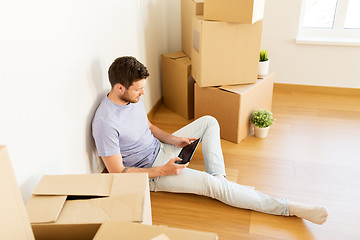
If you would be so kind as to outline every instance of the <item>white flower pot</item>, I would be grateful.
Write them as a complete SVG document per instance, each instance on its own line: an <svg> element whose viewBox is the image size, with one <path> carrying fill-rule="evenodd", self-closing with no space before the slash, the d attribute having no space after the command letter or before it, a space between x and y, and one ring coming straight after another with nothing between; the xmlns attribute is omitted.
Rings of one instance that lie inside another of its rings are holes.
<svg viewBox="0 0 360 240"><path fill-rule="evenodd" d="M270 126L269 126L265 128L261 128L254 126L255 137L256 136L258 138L265 138L268 134L268 133Z"/></svg>
<svg viewBox="0 0 360 240"><path fill-rule="evenodd" d="M259 62L258 69L258 75L261 76L267 75L269 71L269 65L270 59L266 60L268 61Z"/></svg>

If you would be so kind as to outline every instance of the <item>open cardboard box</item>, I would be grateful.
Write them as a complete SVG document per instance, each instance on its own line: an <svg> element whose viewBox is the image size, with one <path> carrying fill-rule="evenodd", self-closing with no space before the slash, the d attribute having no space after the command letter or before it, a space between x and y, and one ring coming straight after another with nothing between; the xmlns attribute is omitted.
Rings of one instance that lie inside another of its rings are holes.
<svg viewBox="0 0 360 240"><path fill-rule="evenodd" d="M151 208L147 174L103 174L63 176L45 176L34 191L34 196L28 201L29 217L14 175L9 156L5 146L0 146L0 190L2 194L2 201L0 205L0 221L1 227L0 238L13 240L34 239L65 239L92 240L102 223L107 219L124 220L147 224L151 224ZM66 194L77 196L98 196L98 198L83 200L74 201L67 206L70 200L66 201ZM41 224L30 224L30 220L43 223Z"/></svg>
<svg viewBox="0 0 360 240"><path fill-rule="evenodd" d="M193 119L194 115L194 81L191 75L191 61L189 57L182 51L178 51L176 52L168 53L162 55L162 81L163 95L164 105L172 111L187 119Z"/></svg>
<svg viewBox="0 0 360 240"><path fill-rule="evenodd" d="M193 16L193 41L191 58L192 64L192 75L198 85L202 87L243 84L256 83L258 75L259 56L262 32L263 21L259 21L253 24L243 24L212 21L206 21L200 16Z"/></svg>
<svg viewBox="0 0 360 240"><path fill-rule="evenodd" d="M218 120L220 127L220 132L221 138L232 142L239 143L252 132L250 121L250 117L253 111L261 109L271 110L273 93L274 74L272 73L262 79L258 79L256 83L252 84L202 88L195 84L195 119L205 115L210 115L214 117Z"/></svg>
<svg viewBox="0 0 360 240"><path fill-rule="evenodd" d="M132 174L93 174L71 175L45 175L38 184L26 206L34 233L37 239L47 239L56 232L63 240L72 236L66 234L74 232L70 229L77 229L77 231L96 233L101 224L107 220L119 220L148 224L152 225L150 195L149 191L148 176L146 173L134 173Z"/></svg>
<svg viewBox="0 0 360 240"><path fill-rule="evenodd" d="M204 19L209 20L221 21L251 24L263 19L264 14L265 0L205 0L204 7Z"/></svg>
<svg viewBox="0 0 360 240"><path fill-rule="evenodd" d="M124 236L156 236L144 238L145 239L163 240L168 239L202 239L206 240L215 239L216 234L198 232L194 231L167 228L136 223L116 222L110 220L102 224L97 223L53 224L33 224L34 232L33 233L27 212L19 189L16 180L6 147L0 145L0 190L2 194L2 201L0 207L0 222L1 226L0 239L23 240L34 240L34 233L37 239L48 239L55 240L59 239L89 240L93 239L96 233L96 239L100 240L107 239L113 239L116 234L122 236L117 239L132 239ZM145 183L139 179L147 180L147 176L143 174L136 176L132 174L125 174L128 181L135 180L129 184L129 182L121 187L122 191L119 195L119 188L118 184L124 184L121 180L113 178L113 183L110 188L115 192L115 196L121 196L133 193L142 192ZM49 217L47 211L53 213L59 203L57 201L63 199L61 195L59 198L54 196L55 201L50 201L54 206L45 201L43 206L38 206L37 210ZM138 223L142 219L142 223L151 223L151 216L149 211L144 211L142 218L139 213L136 208L132 215L128 212L128 217ZM109 177L105 177L102 181L95 183L98 195L108 195ZM35 192L40 192L48 190L46 180L43 180L38 186ZM61 182L56 182L55 192L59 192L64 191ZM80 212L87 209L74 209L72 213ZM106 204L99 204L98 207L108 209ZM146 199L144 209L150 210L148 204ZM90 179L89 185L94 183L93 179L87 177L87 181ZM105 226L99 230L100 224ZM114 206L114 211L120 207ZM51 177L50 181L57 179ZM114 196L111 190L110 196ZM44 199L50 197L44 195ZM79 186L77 182L72 183ZM88 187L84 192L89 191ZM91 188L90 192L95 192ZM41 218L41 214L37 215ZM114 203L119 204L119 202Z"/></svg>
<svg viewBox="0 0 360 240"><path fill-rule="evenodd" d="M164 226L151 226L131 223L127 222L107 221L102 225L97 233L94 238L94 240L110 240L115 239L138 240L183 240L187 239L206 240L214 240L218 239L217 235L214 233L203 232L190 230L186 230L171 228Z"/></svg>
<svg viewBox="0 0 360 240"><path fill-rule="evenodd" d="M16 180L11 164L11 162L5 146L0 146L0 190L2 194L2 200L0 206L0 223L1 225L0 238L8 240L34 240L35 238L23 200L19 189ZM80 228L76 225L59 225L53 229L48 229L47 238L52 240L61 239L82 239L91 240L96 233L97 229L89 225L80 226Z"/></svg>

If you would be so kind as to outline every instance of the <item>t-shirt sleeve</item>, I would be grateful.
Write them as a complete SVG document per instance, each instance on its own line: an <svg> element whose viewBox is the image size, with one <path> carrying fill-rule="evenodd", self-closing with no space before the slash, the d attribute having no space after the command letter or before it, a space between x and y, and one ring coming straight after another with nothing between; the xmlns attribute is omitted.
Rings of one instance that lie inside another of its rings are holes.
<svg viewBox="0 0 360 240"><path fill-rule="evenodd" d="M114 128L106 124L102 121L95 121L97 122L93 122L92 129L93 135L97 149L98 155L101 157L111 156L120 153L119 139L119 135L118 131Z"/></svg>

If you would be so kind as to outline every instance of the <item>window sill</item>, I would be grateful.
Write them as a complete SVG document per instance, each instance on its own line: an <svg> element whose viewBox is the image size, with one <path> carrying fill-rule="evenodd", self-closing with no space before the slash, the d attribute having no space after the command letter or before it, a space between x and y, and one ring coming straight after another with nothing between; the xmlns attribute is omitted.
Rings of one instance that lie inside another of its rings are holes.
<svg viewBox="0 0 360 240"><path fill-rule="evenodd" d="M330 45L349 46L360 46L360 39L354 39L348 38L350 39L344 38L334 38L316 37L297 37L296 39L296 43L299 44L319 45Z"/></svg>

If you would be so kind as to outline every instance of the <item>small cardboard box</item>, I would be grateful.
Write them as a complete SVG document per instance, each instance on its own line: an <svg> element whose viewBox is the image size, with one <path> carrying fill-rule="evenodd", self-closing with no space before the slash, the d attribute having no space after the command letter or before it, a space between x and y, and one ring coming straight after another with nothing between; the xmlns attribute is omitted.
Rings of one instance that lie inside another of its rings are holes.
<svg viewBox="0 0 360 240"><path fill-rule="evenodd" d="M94 174L72 175L45 175L38 184L26 206L30 220L36 239L90 239L95 235L101 224L107 220L119 220L148 224L152 225L150 197L148 179L148 174L144 173L128 173L126 174Z"/></svg>
<svg viewBox="0 0 360 240"><path fill-rule="evenodd" d="M271 110L272 102L273 90L274 74L270 74L263 78L265 79L259 79L255 84L229 86L213 87L202 88L195 84L195 119L205 115L210 115L214 117L218 120L220 127L220 132L221 138L232 142L239 143L252 132L250 121L250 117L253 111L260 109L266 109Z"/></svg>
<svg viewBox="0 0 360 240"><path fill-rule="evenodd" d="M163 240L167 239L174 240L183 240L187 239L206 240L214 240L219 239L215 233L210 233L190 230L186 230L171 228L164 226L149 226L131 223L127 222L107 221L101 227L94 238L94 240L110 240L115 239L138 240Z"/></svg>
<svg viewBox="0 0 360 240"><path fill-rule="evenodd" d="M192 38L192 17L198 15L203 15L203 9L204 5L203 0L181 0L181 21L182 49L191 59Z"/></svg>
<svg viewBox="0 0 360 240"><path fill-rule="evenodd" d="M196 15L193 19L193 34L192 57L192 76L200 87L243 84L253 83L257 82L259 58L263 21L259 21L253 24L242 24L212 21L206 21Z"/></svg>
<svg viewBox="0 0 360 240"><path fill-rule="evenodd" d="M223 21L228 22L243 23L252 24L258 21L263 19L264 14L265 0L205 0L204 7L204 19L208 20Z"/></svg>
<svg viewBox="0 0 360 240"><path fill-rule="evenodd" d="M27 240L34 239L34 237L29 220L21 194L16 181L7 150L5 146L0 146L0 190L2 194L0 208L0 223L1 227L0 238L3 239L29 239Z"/></svg>
<svg viewBox="0 0 360 240"><path fill-rule="evenodd" d="M162 84L164 105L168 108L174 112L187 119L192 119L194 116L194 81L191 75L191 62L189 57L187 57L185 53L181 51L177 51L179 52L175 52L162 55Z"/></svg>

